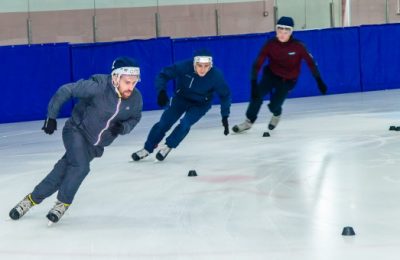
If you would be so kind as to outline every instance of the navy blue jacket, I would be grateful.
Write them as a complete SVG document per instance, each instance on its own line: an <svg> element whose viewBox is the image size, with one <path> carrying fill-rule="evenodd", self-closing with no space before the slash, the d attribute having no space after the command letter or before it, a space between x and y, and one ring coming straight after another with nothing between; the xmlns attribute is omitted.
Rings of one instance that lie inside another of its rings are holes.
<svg viewBox="0 0 400 260"><path fill-rule="evenodd" d="M158 92L162 90L166 90L168 81L175 79L176 83L175 96L180 97L197 104L208 104L212 102L214 93L217 93L221 101L221 116L229 116L230 112L231 98L230 90L224 79L222 72L217 67L212 67L208 73L203 78L197 75L194 69L193 60L188 60L176 63L163 69L156 78L155 84Z"/></svg>

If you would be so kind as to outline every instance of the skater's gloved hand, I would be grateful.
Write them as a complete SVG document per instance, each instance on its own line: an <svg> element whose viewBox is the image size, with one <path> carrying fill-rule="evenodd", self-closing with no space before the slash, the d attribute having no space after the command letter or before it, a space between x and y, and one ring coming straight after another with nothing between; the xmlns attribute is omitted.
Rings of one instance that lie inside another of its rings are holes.
<svg viewBox="0 0 400 260"><path fill-rule="evenodd" d="M321 93L321 94L325 95L327 92L327 87L325 83L323 81L321 77L317 77L316 79L318 87Z"/></svg>
<svg viewBox="0 0 400 260"><path fill-rule="evenodd" d="M57 122L56 120L51 118L47 118L44 123L43 128L42 126L42 131L43 129L45 133L50 135L54 133L55 130L57 130Z"/></svg>
<svg viewBox="0 0 400 260"><path fill-rule="evenodd" d="M164 107L168 104L169 100L169 98L165 90L161 90L158 94L157 103L160 107Z"/></svg>
<svg viewBox="0 0 400 260"><path fill-rule="evenodd" d="M256 99L259 98L258 86L257 81L256 79L252 79L251 82L251 97L252 99Z"/></svg>
<svg viewBox="0 0 400 260"><path fill-rule="evenodd" d="M224 128L224 134L226 137L229 133L229 128L228 117L226 116L225 115L222 119L222 124Z"/></svg>
<svg viewBox="0 0 400 260"><path fill-rule="evenodd" d="M118 121L119 122L117 122L109 128L110 131L113 136L116 136L123 133L124 129L124 127L122 123Z"/></svg>

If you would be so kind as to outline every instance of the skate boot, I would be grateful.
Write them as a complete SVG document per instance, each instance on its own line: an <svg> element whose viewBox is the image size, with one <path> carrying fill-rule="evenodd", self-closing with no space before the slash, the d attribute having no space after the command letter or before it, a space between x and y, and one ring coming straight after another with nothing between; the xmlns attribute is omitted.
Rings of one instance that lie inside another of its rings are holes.
<svg viewBox="0 0 400 260"><path fill-rule="evenodd" d="M28 194L28 195L24 197L24 199L20 202L10 211L9 215L11 219L16 220L20 219L21 217L27 213L32 206L36 205L36 203L32 200L31 195L32 194Z"/></svg>
<svg viewBox="0 0 400 260"><path fill-rule="evenodd" d="M243 123L236 125L232 128L233 132L238 133L240 133L247 130L251 128L253 123L248 119L246 119Z"/></svg>
<svg viewBox="0 0 400 260"><path fill-rule="evenodd" d="M132 156L131 156L134 161L138 161L145 158L146 157L150 154L147 150L143 148L143 149L140 150L132 154Z"/></svg>
<svg viewBox="0 0 400 260"><path fill-rule="evenodd" d="M171 148L166 145L164 146L160 149L156 155L156 159L160 161L163 161L165 159L172 149L173 148Z"/></svg>
<svg viewBox="0 0 400 260"><path fill-rule="evenodd" d="M48 213L46 217L53 223L57 223L61 218L64 214L67 209L69 208L70 204L66 204L59 201L56 201L55 205L54 206Z"/></svg>
<svg viewBox="0 0 400 260"><path fill-rule="evenodd" d="M269 123L268 128L270 130L271 130L275 129L278 124L280 120L280 116L281 118L280 114L279 116L275 116L273 115Z"/></svg>

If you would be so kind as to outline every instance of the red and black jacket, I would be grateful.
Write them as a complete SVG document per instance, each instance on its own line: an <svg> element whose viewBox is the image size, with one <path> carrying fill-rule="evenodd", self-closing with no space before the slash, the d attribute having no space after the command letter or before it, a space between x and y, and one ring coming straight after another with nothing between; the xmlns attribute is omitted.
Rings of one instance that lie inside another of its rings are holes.
<svg viewBox="0 0 400 260"><path fill-rule="evenodd" d="M259 71L267 58L270 61L268 66L272 72L274 74L285 80L295 80L299 77L302 59L305 60L313 75L316 79L320 77L319 71L317 65L312 56L301 41L292 38L287 42L280 42L276 37L266 42L253 65L252 72L252 79L256 79Z"/></svg>

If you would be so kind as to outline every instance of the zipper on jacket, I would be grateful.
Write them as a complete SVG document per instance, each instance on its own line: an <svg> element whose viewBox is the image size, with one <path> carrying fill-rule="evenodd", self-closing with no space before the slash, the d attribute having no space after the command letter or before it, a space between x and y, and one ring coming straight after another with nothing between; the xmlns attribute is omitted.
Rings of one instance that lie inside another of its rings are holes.
<svg viewBox="0 0 400 260"><path fill-rule="evenodd" d="M192 77L189 87L190 89L192 86L192 84L194 80L194 77Z"/></svg>
<svg viewBox="0 0 400 260"><path fill-rule="evenodd" d="M105 128L102 129L99 134L96 143L93 145L97 146L100 143L102 134L108 129L112 120L116 117L119 112L121 103L121 97L122 96L118 95L119 96L117 105L115 113L110 117L106 124ZM117 93L119 94L118 91Z"/></svg>

